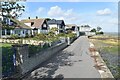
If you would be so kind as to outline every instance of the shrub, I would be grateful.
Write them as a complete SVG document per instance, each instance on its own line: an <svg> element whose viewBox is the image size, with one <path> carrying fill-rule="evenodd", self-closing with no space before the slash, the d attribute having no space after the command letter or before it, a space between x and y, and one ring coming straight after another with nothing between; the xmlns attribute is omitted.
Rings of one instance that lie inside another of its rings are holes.
<svg viewBox="0 0 120 80"><path fill-rule="evenodd" d="M47 39L46 35L41 33L42 34L35 34L37 35L33 38L38 39L43 41Z"/></svg>
<svg viewBox="0 0 120 80"><path fill-rule="evenodd" d="M19 39L19 36L15 34L14 34L10 36L10 39Z"/></svg>
<svg viewBox="0 0 120 80"><path fill-rule="evenodd" d="M105 33L101 31L100 34L104 34Z"/></svg>
<svg viewBox="0 0 120 80"><path fill-rule="evenodd" d="M56 36L60 37L66 37L66 34L65 33L61 33Z"/></svg>
<svg viewBox="0 0 120 80"><path fill-rule="evenodd" d="M67 37L73 38L76 37L76 34L72 33L68 33L70 34L67 34Z"/></svg>
<svg viewBox="0 0 120 80"><path fill-rule="evenodd" d="M101 31L102 32L96 32L96 35L103 34L105 33Z"/></svg>

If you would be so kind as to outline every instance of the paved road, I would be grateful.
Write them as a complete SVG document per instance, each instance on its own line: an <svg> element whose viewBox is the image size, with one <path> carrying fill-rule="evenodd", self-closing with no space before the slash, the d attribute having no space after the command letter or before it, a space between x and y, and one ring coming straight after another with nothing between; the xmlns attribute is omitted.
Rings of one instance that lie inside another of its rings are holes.
<svg viewBox="0 0 120 80"><path fill-rule="evenodd" d="M37 79L43 77L51 77L53 78L63 76L61 77L68 78L100 78L100 76L99 72L95 69L94 65L95 65L93 58L91 57L90 56L88 48L89 48L89 42L87 37L83 36L80 37L73 43L68 47L63 50L64 51L58 52L58 54L54 56L53 56L51 60L48 61L43 65L39 68L32 72L26 79Z"/></svg>

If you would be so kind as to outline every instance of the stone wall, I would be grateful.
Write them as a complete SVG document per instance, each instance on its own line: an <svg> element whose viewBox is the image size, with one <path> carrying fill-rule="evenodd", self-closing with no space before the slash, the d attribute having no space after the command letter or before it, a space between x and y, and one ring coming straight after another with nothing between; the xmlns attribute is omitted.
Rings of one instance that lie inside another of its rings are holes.
<svg viewBox="0 0 120 80"><path fill-rule="evenodd" d="M18 50L16 51L16 55L18 55L16 59L17 61L16 62L18 67L19 65L19 72L20 74L24 74L28 72L29 71L30 71L40 64L48 59L54 54L59 53L57 52L63 49L67 46L67 43L60 43L56 45L51 47L46 50L40 52L31 57L28 57L29 53L28 49L28 45L21 45L17 46L19 45L14 45L13 48L14 49Z"/></svg>
<svg viewBox="0 0 120 80"><path fill-rule="evenodd" d="M25 44L38 45L45 42L42 41L32 40L19 39L0 39L0 43L18 43Z"/></svg>

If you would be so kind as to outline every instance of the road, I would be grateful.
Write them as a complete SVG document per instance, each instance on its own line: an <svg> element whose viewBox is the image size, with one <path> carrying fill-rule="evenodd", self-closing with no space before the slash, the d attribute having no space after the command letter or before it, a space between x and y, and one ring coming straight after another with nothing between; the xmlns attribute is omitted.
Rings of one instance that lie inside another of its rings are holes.
<svg viewBox="0 0 120 80"><path fill-rule="evenodd" d="M45 77L50 78L60 77L67 78L100 78L100 75L96 68L94 67L95 63L93 59L90 55L89 49L89 45L90 45L87 37L86 36L82 36L80 37L76 40L69 46L63 50L59 52L55 55L49 60L42 65L37 69L32 72L31 73L30 75L25 78L25 80L33 79L37 79Z"/></svg>

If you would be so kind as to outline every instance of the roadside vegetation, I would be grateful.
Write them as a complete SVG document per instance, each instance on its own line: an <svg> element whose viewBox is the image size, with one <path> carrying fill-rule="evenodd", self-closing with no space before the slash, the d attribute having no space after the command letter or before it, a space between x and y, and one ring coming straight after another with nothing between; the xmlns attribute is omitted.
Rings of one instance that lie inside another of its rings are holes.
<svg viewBox="0 0 120 80"><path fill-rule="evenodd" d="M1 44L0 48L2 49L1 53L2 51L1 57L2 55L2 72L4 75L5 76L6 76L11 73L12 74L14 70L13 56L13 50L11 49L11 45L13 44L9 44L3 43L5 44Z"/></svg>
<svg viewBox="0 0 120 80"><path fill-rule="evenodd" d="M98 26L97 29L93 28L90 32L95 32L96 35L100 35L104 34L104 32L100 30L102 29L102 28Z"/></svg>
<svg viewBox="0 0 120 80"><path fill-rule="evenodd" d="M119 52L120 48L119 44L120 46L119 39L120 38L116 37L104 35L100 35L102 36L94 36L90 38L90 42L91 40L92 44L93 42L96 48L100 53L100 54L107 65L115 78L120 78L120 69L119 60L118 60L120 57Z"/></svg>

